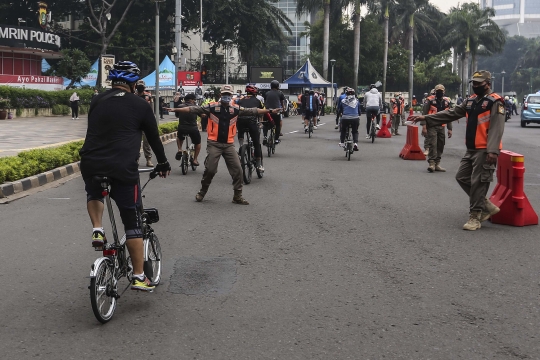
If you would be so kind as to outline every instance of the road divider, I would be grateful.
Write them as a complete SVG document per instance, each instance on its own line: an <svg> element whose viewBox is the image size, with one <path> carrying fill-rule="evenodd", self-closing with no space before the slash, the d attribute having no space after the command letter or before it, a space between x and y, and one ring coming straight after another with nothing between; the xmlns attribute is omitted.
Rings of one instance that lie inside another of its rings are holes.
<svg viewBox="0 0 540 360"><path fill-rule="evenodd" d="M406 143L399 155L402 159L407 160L427 160L422 150L419 145L418 136L418 126L414 125L407 125Z"/></svg>
<svg viewBox="0 0 540 360"><path fill-rule="evenodd" d="M382 124L381 128L377 133L377 137L384 138L391 138L391 134L389 130L389 123L388 123L386 118L387 116L386 114L382 114Z"/></svg>
<svg viewBox="0 0 540 360"><path fill-rule="evenodd" d="M491 202L501 209L499 213L491 217L492 223L499 224L517 226L538 225L538 216L529 201L524 191L524 175L525 171L523 155L509 151L503 150L498 157L497 180L497 184L490 198Z"/></svg>

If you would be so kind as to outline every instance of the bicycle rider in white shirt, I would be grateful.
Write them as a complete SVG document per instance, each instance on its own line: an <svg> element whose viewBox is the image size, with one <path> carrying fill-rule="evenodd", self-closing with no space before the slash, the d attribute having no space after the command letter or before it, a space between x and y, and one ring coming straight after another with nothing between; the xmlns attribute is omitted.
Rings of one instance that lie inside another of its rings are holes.
<svg viewBox="0 0 540 360"><path fill-rule="evenodd" d="M382 97L374 84L371 84L369 91L365 93L364 98L364 104L366 112L367 120L366 126L367 132L366 140L370 138L371 119L373 115L377 116L382 109ZM375 128L380 129L379 123Z"/></svg>

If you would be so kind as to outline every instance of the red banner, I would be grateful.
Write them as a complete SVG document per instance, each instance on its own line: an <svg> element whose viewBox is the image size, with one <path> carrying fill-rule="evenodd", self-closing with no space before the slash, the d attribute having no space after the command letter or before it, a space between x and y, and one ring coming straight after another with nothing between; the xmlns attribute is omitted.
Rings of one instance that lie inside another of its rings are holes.
<svg viewBox="0 0 540 360"><path fill-rule="evenodd" d="M204 85L203 84L201 80L201 74L202 73L198 72L178 71L177 79L178 83L177 85L188 86L196 86L198 81L200 86Z"/></svg>
<svg viewBox="0 0 540 360"><path fill-rule="evenodd" d="M29 84L48 84L63 85L64 81L61 77L46 76L28 75L0 75L0 84L16 84L20 85Z"/></svg>

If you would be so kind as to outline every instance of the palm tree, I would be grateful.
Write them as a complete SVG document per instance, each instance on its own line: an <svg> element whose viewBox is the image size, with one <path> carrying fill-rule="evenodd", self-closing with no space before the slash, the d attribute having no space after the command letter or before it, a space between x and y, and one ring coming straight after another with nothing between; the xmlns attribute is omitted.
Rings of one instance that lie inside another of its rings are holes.
<svg viewBox="0 0 540 360"><path fill-rule="evenodd" d="M444 14L440 12L438 8L430 4L429 0L398 0L395 12L396 16L395 20L396 24L395 31L406 35L408 42L407 50L409 51L409 102L411 101L413 93L413 78L414 56L414 41L416 37L416 30L418 29L429 36L435 39L440 38L436 29L436 24L443 18Z"/></svg>
<svg viewBox="0 0 540 360"><path fill-rule="evenodd" d="M461 50L463 60L462 85L462 92L466 92L469 76L469 59L472 55L472 71L476 70L477 56L480 52L488 54L502 51L505 41L505 36L498 26L490 18L496 14L492 8L480 9L476 3L465 3L460 7L451 9L444 23L450 30L442 43L450 44L456 48Z"/></svg>
<svg viewBox="0 0 540 360"><path fill-rule="evenodd" d="M322 7L323 11L323 76L326 79L328 75L328 59L329 37L330 8L331 4L331 0L298 0L296 9L297 15L306 14L318 10Z"/></svg>
<svg viewBox="0 0 540 360"><path fill-rule="evenodd" d="M386 82L388 62L388 56L389 34L389 25L390 11L395 5L395 0L378 0L370 3L369 7L371 12L378 13L382 15L382 19L384 24L384 37L385 43L384 47L383 68L383 80L382 97L384 102L386 90Z"/></svg>

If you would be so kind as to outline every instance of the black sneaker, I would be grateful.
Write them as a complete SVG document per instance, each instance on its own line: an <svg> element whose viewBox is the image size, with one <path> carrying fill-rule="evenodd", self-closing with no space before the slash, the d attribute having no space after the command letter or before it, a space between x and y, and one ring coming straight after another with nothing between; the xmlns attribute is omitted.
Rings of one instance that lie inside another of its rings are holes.
<svg viewBox="0 0 540 360"><path fill-rule="evenodd" d="M265 145L267 145L267 137L264 137L263 142L262 144Z"/></svg>

